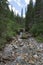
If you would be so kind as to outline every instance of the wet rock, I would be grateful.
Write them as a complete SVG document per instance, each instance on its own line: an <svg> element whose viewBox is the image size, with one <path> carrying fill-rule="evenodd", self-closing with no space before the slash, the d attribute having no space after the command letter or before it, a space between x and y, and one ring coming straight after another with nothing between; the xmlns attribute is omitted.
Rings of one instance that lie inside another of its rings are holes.
<svg viewBox="0 0 43 65"><path fill-rule="evenodd" d="M24 33L20 32L20 36L19 37L21 38L23 34Z"/></svg>

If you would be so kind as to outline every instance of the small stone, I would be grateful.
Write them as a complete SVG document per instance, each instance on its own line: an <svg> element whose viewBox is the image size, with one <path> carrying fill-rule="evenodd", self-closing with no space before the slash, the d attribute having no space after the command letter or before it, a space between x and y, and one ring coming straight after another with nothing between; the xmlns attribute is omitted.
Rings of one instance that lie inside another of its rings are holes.
<svg viewBox="0 0 43 65"><path fill-rule="evenodd" d="M14 49L18 49L17 45L13 45Z"/></svg>
<svg viewBox="0 0 43 65"><path fill-rule="evenodd" d="M26 46L29 47L29 45Z"/></svg>
<svg viewBox="0 0 43 65"><path fill-rule="evenodd" d="M2 57L2 53L0 53L0 59Z"/></svg>
<svg viewBox="0 0 43 65"><path fill-rule="evenodd" d="M41 43L40 46L41 49L43 47Z"/></svg>
<svg viewBox="0 0 43 65"><path fill-rule="evenodd" d="M36 63L32 60L29 60L30 65L31 64L32 64Z"/></svg>
<svg viewBox="0 0 43 65"><path fill-rule="evenodd" d="M28 56L28 53L24 54L27 56Z"/></svg>
<svg viewBox="0 0 43 65"><path fill-rule="evenodd" d="M33 48L33 45L31 44L28 45L30 46L28 47Z"/></svg>
<svg viewBox="0 0 43 65"><path fill-rule="evenodd" d="M19 65L19 63L16 64Z"/></svg>
<svg viewBox="0 0 43 65"><path fill-rule="evenodd" d="M14 56L14 52L12 52L12 56Z"/></svg>
<svg viewBox="0 0 43 65"><path fill-rule="evenodd" d="M21 58L24 59L24 54L23 55L22 53Z"/></svg>
<svg viewBox="0 0 43 65"><path fill-rule="evenodd" d="M18 46L22 47L23 45L23 43L22 43Z"/></svg>
<svg viewBox="0 0 43 65"><path fill-rule="evenodd" d="M18 42L16 39L16 44Z"/></svg>
<svg viewBox="0 0 43 65"><path fill-rule="evenodd" d="M36 59L38 59L39 58L37 54L36 53L33 57Z"/></svg>
<svg viewBox="0 0 43 65"><path fill-rule="evenodd" d="M38 49L40 49L38 45L37 48Z"/></svg>
<svg viewBox="0 0 43 65"><path fill-rule="evenodd" d="M18 39L19 42L22 42L22 39Z"/></svg>

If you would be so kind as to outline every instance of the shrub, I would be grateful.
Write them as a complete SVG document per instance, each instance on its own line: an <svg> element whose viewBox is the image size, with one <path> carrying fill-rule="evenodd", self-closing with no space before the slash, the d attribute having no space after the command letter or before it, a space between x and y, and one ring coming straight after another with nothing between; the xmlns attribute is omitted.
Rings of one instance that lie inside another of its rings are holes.
<svg viewBox="0 0 43 65"><path fill-rule="evenodd" d="M43 34L43 23L37 23L39 24L34 24L30 30L30 32L34 35L32 36L37 36L41 34Z"/></svg>

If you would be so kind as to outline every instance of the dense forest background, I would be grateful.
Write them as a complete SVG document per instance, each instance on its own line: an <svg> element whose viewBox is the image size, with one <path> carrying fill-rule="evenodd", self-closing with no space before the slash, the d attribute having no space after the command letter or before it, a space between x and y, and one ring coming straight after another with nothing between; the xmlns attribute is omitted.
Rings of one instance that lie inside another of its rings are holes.
<svg viewBox="0 0 43 65"><path fill-rule="evenodd" d="M25 29L25 31L31 33L32 35L32 36L36 37L36 39L43 41L43 0L36 0L36 2L34 6L32 0L30 0L30 4L27 5L26 17L24 19L23 16L23 9L21 12L21 17L17 14L16 16L13 11L12 9L10 12L8 5L10 4L6 1L8 0L0 0L0 48L2 48L5 44L7 40L7 38L11 37L16 35L18 30L23 29Z"/></svg>
<svg viewBox="0 0 43 65"><path fill-rule="evenodd" d="M36 1L35 5L34 5L32 0L30 0L30 4L28 4L27 9L25 21L25 27L26 31L30 31L28 32L32 33L33 36L36 37L37 40L42 42L43 40L43 0L36 0Z"/></svg>

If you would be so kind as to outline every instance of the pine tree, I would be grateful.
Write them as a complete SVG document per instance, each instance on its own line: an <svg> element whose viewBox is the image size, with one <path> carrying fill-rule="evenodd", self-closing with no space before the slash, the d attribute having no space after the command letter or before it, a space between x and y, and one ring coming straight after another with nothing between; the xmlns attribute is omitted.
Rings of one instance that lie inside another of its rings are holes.
<svg viewBox="0 0 43 65"><path fill-rule="evenodd" d="M23 7L21 10L21 17L23 17Z"/></svg>
<svg viewBox="0 0 43 65"><path fill-rule="evenodd" d="M7 0L1 0L0 3L0 16L7 17L9 10Z"/></svg>
<svg viewBox="0 0 43 65"><path fill-rule="evenodd" d="M9 8L8 7L7 0L1 0L0 3L0 37L2 34L3 33L7 30L7 21L8 23L7 19Z"/></svg>
<svg viewBox="0 0 43 65"><path fill-rule="evenodd" d="M41 20L41 0L36 0L35 9L35 23L39 23Z"/></svg>
<svg viewBox="0 0 43 65"><path fill-rule="evenodd" d="M30 5L29 3L27 7L26 18L25 25L25 29L28 30L30 29L32 25L32 21L33 11L33 2L34 1L30 0Z"/></svg>
<svg viewBox="0 0 43 65"><path fill-rule="evenodd" d="M34 17L34 25L32 27L31 32L32 32L34 36L42 35L43 33L43 0L36 0L35 7L34 6L35 9L34 14L35 12Z"/></svg>
<svg viewBox="0 0 43 65"><path fill-rule="evenodd" d="M41 17L41 22L43 22L43 0L41 0L41 9L40 14L41 12L41 16L40 19Z"/></svg>

